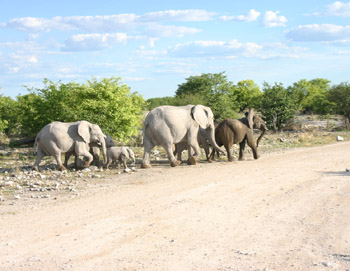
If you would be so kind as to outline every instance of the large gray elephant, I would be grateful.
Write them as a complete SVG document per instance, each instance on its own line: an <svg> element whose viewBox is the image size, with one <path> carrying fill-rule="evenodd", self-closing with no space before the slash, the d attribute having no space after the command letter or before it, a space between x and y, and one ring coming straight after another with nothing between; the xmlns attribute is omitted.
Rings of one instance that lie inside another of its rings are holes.
<svg viewBox="0 0 350 271"><path fill-rule="evenodd" d="M160 106L155 108L148 113L143 126L143 138L144 152L143 161L141 167L143 168L147 168L151 167L150 160L150 152L154 146L160 145L163 146L167 153L170 165L174 167L179 165L181 162L176 160L173 153L172 146L177 143L184 142L188 143L194 150L194 155L189 158L189 164L193 165L197 163L200 154L200 150L197 139L199 126L207 130L210 136L209 137L210 142L215 149L224 153L224 150L217 145L215 141L213 114L210 108L202 105L188 105L186 106Z"/></svg>
<svg viewBox="0 0 350 271"><path fill-rule="evenodd" d="M106 149L106 136L102 131L98 125L85 121L80 121L68 123L60 122L56 121L49 124L42 128L36 137L34 147L37 148L37 157L34 165L34 169L37 170L41 161L44 156L52 156L56 159L57 165L59 170L65 170L66 169L62 163L61 158L61 154L66 153L73 153L79 156L85 156L85 167L89 167L91 162L93 161L93 155L89 152L90 146L101 146L105 164L107 160Z"/></svg>
<svg viewBox="0 0 350 271"><path fill-rule="evenodd" d="M251 148L253 153L254 159L258 159L257 145L268 128L267 128L266 124L260 116L254 114L253 110L250 110L249 113L247 112L245 117L238 119L226 119L220 122L215 131L215 136L217 144L220 146L224 145L227 152L228 161L233 161L233 157L230 150L233 144L240 144L239 156L239 160L244 160L244 150L246 142ZM255 143L253 133L253 129L260 129L262 132L257 141L257 144ZM213 150L210 156L211 159L214 160L215 150Z"/></svg>

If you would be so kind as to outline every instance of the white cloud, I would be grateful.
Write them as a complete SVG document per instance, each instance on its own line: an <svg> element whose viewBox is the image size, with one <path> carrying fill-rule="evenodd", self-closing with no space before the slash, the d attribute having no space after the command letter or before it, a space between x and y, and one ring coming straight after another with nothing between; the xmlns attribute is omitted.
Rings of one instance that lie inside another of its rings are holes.
<svg viewBox="0 0 350 271"><path fill-rule="evenodd" d="M228 42L222 41L202 41L188 42L176 45L168 50L168 55L175 57L192 57L199 58L197 57L217 58L226 58L230 59L239 57L250 58L268 59L275 58L294 58L299 57L300 53L306 50L306 49L298 47L290 47L286 44L280 43L269 43L263 44L251 43L241 43L236 40L233 40Z"/></svg>
<svg viewBox="0 0 350 271"><path fill-rule="evenodd" d="M331 24L313 24L311 25L301 25L288 31L286 35L289 39L296 41L305 41L309 42L314 41L335 41L339 40L350 39L350 26L343 26Z"/></svg>
<svg viewBox="0 0 350 271"><path fill-rule="evenodd" d="M346 3L340 2L341 1L336 1L331 4L327 5L327 8L325 12L319 13L315 13L312 15L321 16L335 16L346 17L350 17L350 2Z"/></svg>
<svg viewBox="0 0 350 271"><path fill-rule="evenodd" d="M285 27L288 21L285 16L278 16L279 12L279 11L274 12L272 11L266 11L262 19L262 25L265 27Z"/></svg>
<svg viewBox="0 0 350 271"><path fill-rule="evenodd" d="M208 12L204 10L195 9L192 9L188 10L171 10L147 13L141 16L140 15L139 21L153 22L166 21L208 21L213 19L213 17L216 13L212 12Z"/></svg>
<svg viewBox="0 0 350 271"><path fill-rule="evenodd" d="M350 39L346 40L341 40L331 41L323 42L323 44L332 46L341 47L350 47Z"/></svg>
<svg viewBox="0 0 350 271"><path fill-rule="evenodd" d="M122 33L112 33L114 34L107 33L102 34L80 34L71 36L68 40L65 41L65 46L61 49L64 51L90 51L99 50L113 46L116 43L125 43L128 38L126 34Z"/></svg>
<svg viewBox="0 0 350 271"><path fill-rule="evenodd" d="M247 15L231 16L222 16L221 15L220 20L225 21L232 21L245 22L249 22L257 20L257 19L260 15L260 12L257 11L253 9L251 9L248 13Z"/></svg>
<svg viewBox="0 0 350 271"><path fill-rule="evenodd" d="M50 19L30 17L18 18L13 19L6 23L1 23L0 26L4 28L14 28L18 30L30 32L47 32L55 30L66 31L80 30L92 33L99 32L105 33L106 32L131 31L148 24L149 23L158 23L166 21L184 22L193 21L207 21L212 19L215 13L202 10L193 10L171 10L147 13L142 15L130 14L122 14L102 16L78 16L62 17L58 16Z"/></svg>
<svg viewBox="0 0 350 271"><path fill-rule="evenodd" d="M201 32L202 30L195 28L183 26L179 26L163 25L152 23L153 24L148 24L146 27L145 32L148 36L157 37L182 37L186 35L192 35Z"/></svg>

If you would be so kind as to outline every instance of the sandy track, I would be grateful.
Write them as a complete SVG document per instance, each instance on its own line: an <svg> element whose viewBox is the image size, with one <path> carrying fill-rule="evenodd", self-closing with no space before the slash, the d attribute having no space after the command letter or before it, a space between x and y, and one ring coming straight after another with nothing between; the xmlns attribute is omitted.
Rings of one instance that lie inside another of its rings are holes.
<svg viewBox="0 0 350 271"><path fill-rule="evenodd" d="M350 270L350 173L345 172L345 168L350 167L350 141L332 145L268 154L255 161L204 163L194 166L182 166L175 168L160 166L130 174L117 175L99 185L83 191L78 198L59 197L56 201L49 199L18 202L14 205L0 205L0 270L177 270Z"/></svg>

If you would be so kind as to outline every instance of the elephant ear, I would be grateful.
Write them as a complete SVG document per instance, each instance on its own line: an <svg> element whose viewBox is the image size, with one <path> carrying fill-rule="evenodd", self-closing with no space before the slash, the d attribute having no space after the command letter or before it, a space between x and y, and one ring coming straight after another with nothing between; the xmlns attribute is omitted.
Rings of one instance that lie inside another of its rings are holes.
<svg viewBox="0 0 350 271"><path fill-rule="evenodd" d="M249 111L247 117L248 122L250 130L251 129L253 129L254 121L253 122L254 114L253 109L249 109Z"/></svg>
<svg viewBox="0 0 350 271"><path fill-rule="evenodd" d="M201 128L205 129L210 125L211 121L213 118L213 114L210 108L200 105L195 105L197 106L193 106L191 110L191 115L194 120L199 124Z"/></svg>
<svg viewBox="0 0 350 271"><path fill-rule="evenodd" d="M78 133L86 143L90 143L90 128L91 124L86 121L81 121L78 125Z"/></svg>

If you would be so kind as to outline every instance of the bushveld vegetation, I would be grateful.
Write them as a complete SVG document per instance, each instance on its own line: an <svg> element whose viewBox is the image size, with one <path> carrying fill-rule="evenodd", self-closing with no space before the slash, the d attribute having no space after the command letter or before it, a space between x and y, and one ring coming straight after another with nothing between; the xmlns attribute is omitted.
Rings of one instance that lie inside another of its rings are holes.
<svg viewBox="0 0 350 271"><path fill-rule="evenodd" d="M160 105L176 105L201 104L211 107L217 122L229 117L234 118L239 116L246 108L253 108L263 115L269 127L276 131L283 129L294 118L297 113L316 114L327 117L332 114L342 115L348 128L350 128L350 83L344 82L333 86L329 80L320 78L311 80L303 79L286 87L281 83L269 84L265 82L262 89L252 80L246 80L240 81L236 84L228 80L224 72L219 73L210 73L188 77L185 82L179 84L174 96L153 98L146 100L136 92L131 92L129 87L119 78L92 79L82 83L71 82L69 83L55 82L45 79L43 89L27 88L28 94L18 96L14 99L0 95L0 133L4 133L9 136L16 134L26 136L35 136L42 127L55 120L69 122L83 119L99 125L105 133L109 134L120 141L127 142L137 135L142 125L145 110L149 110Z"/></svg>

